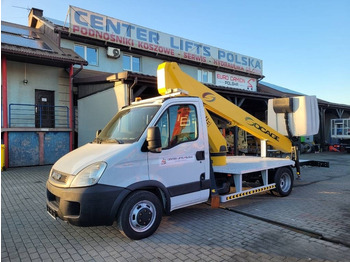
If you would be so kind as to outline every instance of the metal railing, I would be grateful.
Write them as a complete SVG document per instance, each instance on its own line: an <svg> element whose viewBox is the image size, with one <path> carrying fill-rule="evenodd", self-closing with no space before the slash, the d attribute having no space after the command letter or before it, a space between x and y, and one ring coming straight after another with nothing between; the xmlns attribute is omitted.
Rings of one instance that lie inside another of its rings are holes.
<svg viewBox="0 0 350 262"><path fill-rule="evenodd" d="M22 104L9 104L9 127L24 127L47 128L69 128L69 108L66 106L50 106L44 105Z"/></svg>

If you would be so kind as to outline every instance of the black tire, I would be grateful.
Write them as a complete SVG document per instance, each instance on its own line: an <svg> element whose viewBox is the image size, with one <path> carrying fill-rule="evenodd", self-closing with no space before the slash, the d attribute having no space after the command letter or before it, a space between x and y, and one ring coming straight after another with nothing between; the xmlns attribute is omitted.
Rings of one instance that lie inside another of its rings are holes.
<svg viewBox="0 0 350 262"><path fill-rule="evenodd" d="M146 238L152 235L157 229L161 221L162 215L162 207L160 202L158 198L153 193L146 191L135 191L128 196L124 201L121 207L117 220L119 229L121 233L131 239L136 240Z"/></svg>
<svg viewBox="0 0 350 262"><path fill-rule="evenodd" d="M303 153L311 153L313 148L313 145L310 143L305 142L304 144L303 142L303 150L304 148Z"/></svg>
<svg viewBox="0 0 350 262"><path fill-rule="evenodd" d="M276 185L276 188L273 190L276 195L283 197L288 196L291 192L293 187L294 177L293 173L291 169L286 167L282 167L277 170L275 174L274 181Z"/></svg>

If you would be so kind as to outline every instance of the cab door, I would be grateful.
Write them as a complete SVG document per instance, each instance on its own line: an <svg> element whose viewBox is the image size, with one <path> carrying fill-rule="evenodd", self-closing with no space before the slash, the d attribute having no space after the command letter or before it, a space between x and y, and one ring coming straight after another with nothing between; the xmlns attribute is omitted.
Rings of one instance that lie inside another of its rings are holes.
<svg viewBox="0 0 350 262"><path fill-rule="evenodd" d="M206 174L205 145L199 122L197 108L195 103L191 104L177 104L169 106L158 120L156 126L159 127L162 139L162 153L154 153L148 152L149 168L149 175L151 180L155 180L160 182L166 186L171 196L171 210L199 203L207 200L209 193L209 185L208 174Z"/></svg>

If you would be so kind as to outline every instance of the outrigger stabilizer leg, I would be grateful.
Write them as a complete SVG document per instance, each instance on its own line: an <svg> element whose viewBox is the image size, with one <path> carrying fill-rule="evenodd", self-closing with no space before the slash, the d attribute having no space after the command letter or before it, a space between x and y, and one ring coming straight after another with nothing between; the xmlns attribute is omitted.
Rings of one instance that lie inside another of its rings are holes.
<svg viewBox="0 0 350 262"><path fill-rule="evenodd" d="M210 178L211 184L210 188L211 202L211 207L214 208L219 208L220 203L220 199L219 195L217 191L217 188L214 173L212 163L210 165Z"/></svg>
<svg viewBox="0 0 350 262"><path fill-rule="evenodd" d="M298 146L296 145L294 145L292 151L292 160L296 161L295 162L296 173L297 177L296 180L301 180L301 173L299 157L300 152Z"/></svg>

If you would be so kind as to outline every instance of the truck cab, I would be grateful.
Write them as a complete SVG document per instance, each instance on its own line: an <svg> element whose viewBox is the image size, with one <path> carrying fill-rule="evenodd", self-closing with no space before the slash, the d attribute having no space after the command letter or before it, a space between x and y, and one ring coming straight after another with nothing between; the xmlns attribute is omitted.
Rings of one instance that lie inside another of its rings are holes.
<svg viewBox="0 0 350 262"><path fill-rule="evenodd" d="M210 180L210 163L208 137L205 121L203 103L199 98L182 96L178 97L164 96L154 99L140 101L122 109L116 115L99 134L94 141L83 146L69 153L54 164L47 182L47 209L54 217L58 217L74 225L83 226L110 225L119 217L118 222L124 233L132 238L137 239L149 234L153 229L158 227L162 213L168 213L176 209L207 201L209 196ZM155 126L161 143L156 148L150 148L151 141L148 137Z"/></svg>

